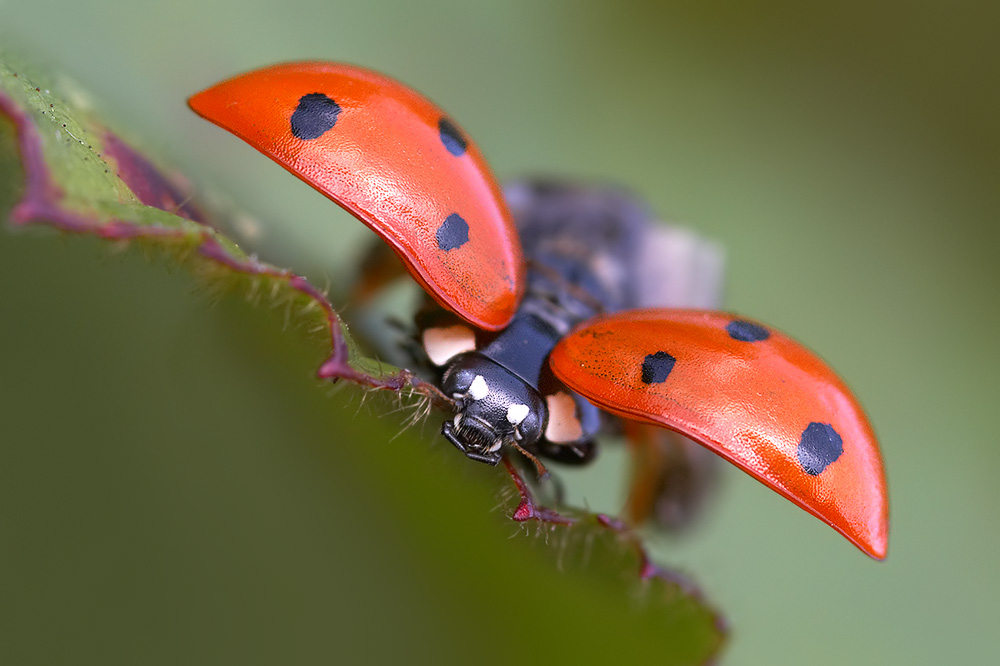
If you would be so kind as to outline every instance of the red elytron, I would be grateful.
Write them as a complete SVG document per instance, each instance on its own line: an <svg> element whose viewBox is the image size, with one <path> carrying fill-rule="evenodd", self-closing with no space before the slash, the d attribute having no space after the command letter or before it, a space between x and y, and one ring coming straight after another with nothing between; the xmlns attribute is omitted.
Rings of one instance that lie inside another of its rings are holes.
<svg viewBox="0 0 1000 666"><path fill-rule="evenodd" d="M558 343L550 357L550 365L560 379L601 408L624 417L658 423L698 441L838 530L864 551L883 558L887 549L887 511L882 462L875 436L865 414L842 381L817 356L792 339L762 325L720 312L681 310L637 310L612 314L589 321Z"/></svg>
<svg viewBox="0 0 1000 666"><path fill-rule="evenodd" d="M888 505L881 453L867 418L848 388L817 356L790 338L751 320L711 310L635 309L643 304L620 296L647 228L618 194L596 195L540 182L515 196L521 216L515 225L500 189L476 147L442 111L411 89L382 75L344 64L305 62L272 66L230 79L190 98L194 111L239 136L358 217L391 245L414 277L439 304L480 329L499 333L475 335L459 324L428 329L424 341L439 345L430 356L440 369L439 386L453 400L456 413L442 428L443 435L470 458L494 464L513 449L566 462L583 462L592 457L598 410L672 429L709 448L838 530L870 556L881 560L887 553ZM608 215L577 206L577 223L551 204L561 198L577 202L614 202ZM602 226L620 212L624 231Z"/></svg>
<svg viewBox="0 0 1000 666"><path fill-rule="evenodd" d="M201 116L232 132L358 217L391 245L424 289L443 305L479 327L497 331L512 318L524 288L524 269L519 240L497 184L479 150L441 110L411 89L379 73L343 64L309 62L276 65L227 80L190 98L189 106Z"/></svg>

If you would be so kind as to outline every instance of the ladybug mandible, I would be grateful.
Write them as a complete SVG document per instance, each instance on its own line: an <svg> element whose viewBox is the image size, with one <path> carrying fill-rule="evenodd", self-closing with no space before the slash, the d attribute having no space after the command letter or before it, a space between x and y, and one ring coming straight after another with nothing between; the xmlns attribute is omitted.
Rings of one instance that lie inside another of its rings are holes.
<svg viewBox="0 0 1000 666"><path fill-rule="evenodd" d="M713 306L703 281L719 274L711 251L692 243L683 267L663 260L664 231L634 199L617 190L538 180L516 183L501 191L477 147L451 118L415 91L381 74L350 65L320 62L295 62L268 67L229 79L191 97L188 104L200 115L240 137L359 218L388 244L419 284L444 310L425 311L419 318L423 346L444 394L453 400L454 415L443 423L442 435L471 459L496 465L510 450L570 463L587 462L597 452L593 440L609 414L626 419L625 433L635 442L656 440L656 434L674 431L715 452L836 529L868 555L881 560L887 553L888 506L881 454L869 420L845 384L814 353L774 329L753 320L703 308ZM629 497L632 518L645 517L660 491L646 490ZM647 452L639 478L655 479L663 459Z"/></svg>

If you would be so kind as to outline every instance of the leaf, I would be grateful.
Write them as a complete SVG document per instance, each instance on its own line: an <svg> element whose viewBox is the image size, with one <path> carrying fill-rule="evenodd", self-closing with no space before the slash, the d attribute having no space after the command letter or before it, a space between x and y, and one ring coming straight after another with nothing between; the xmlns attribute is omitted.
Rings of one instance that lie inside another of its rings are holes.
<svg viewBox="0 0 1000 666"><path fill-rule="evenodd" d="M5 64L0 64L0 111L12 122L24 174L22 195L8 215L15 226L43 224L66 232L89 234L109 240L142 244L170 255L173 260L202 275L219 288L248 289L266 296L271 303L284 305L309 328L327 330L331 355L318 371L320 378L338 377L373 387L400 390L407 386L426 393L433 389L408 373L361 356L339 317L321 292L292 272L255 260L215 229L224 224L225 211L207 211L194 203L182 180L166 173L87 112L73 107ZM71 97L86 99L79 91Z"/></svg>
<svg viewBox="0 0 1000 666"><path fill-rule="evenodd" d="M320 333L329 356L316 373L322 379L342 379L367 387L420 394L432 401L439 397L435 387L408 372L363 356L342 321L321 291L296 274L250 257L220 232L236 214L192 198L189 184L142 154L78 101L87 98L78 91L41 83L40 79L0 63L0 216L9 219L13 229L46 229L101 238L113 244L134 247L188 269L217 291L251 294L253 301L280 305L308 330ZM646 644L662 663L704 664L718 653L724 639L723 621L688 580L652 565L638 536L610 517L575 511L558 512L536 505L518 473L509 466L510 480L497 470L477 469L477 474L487 475L503 497L504 510L527 530L526 542L548 554L553 575L569 577L579 583L600 581L604 592L585 594L594 621L608 613L607 589L630 614L623 624L634 627L637 650ZM579 608L552 615L493 618L492 622L507 622L514 635L542 633L558 645L563 633L580 634L580 626L569 626ZM497 579L491 589L514 589L525 580L545 580L518 570L523 563L507 561L489 564L482 574ZM440 591L447 602L489 618L493 598L480 598L476 590L462 585ZM427 549L444 548L445 538L426 526L424 533L407 505L398 505L400 519L416 523L415 538L425 541ZM438 507L459 508L466 502L459 490L437 482ZM429 492L404 471L383 471L402 492ZM498 552L506 552L502 541L492 546ZM364 454L377 461L382 452ZM504 539L503 530L495 530L494 537ZM622 644L623 654L633 648Z"/></svg>

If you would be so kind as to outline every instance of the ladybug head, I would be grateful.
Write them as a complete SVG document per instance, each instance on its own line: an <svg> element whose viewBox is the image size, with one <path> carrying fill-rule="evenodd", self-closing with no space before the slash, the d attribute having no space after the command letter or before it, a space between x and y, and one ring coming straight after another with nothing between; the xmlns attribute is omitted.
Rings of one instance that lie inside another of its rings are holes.
<svg viewBox="0 0 1000 666"><path fill-rule="evenodd" d="M502 448L505 444L531 448L543 434L547 412L544 401L535 389L519 377L478 352L468 352L456 356L449 364L443 375L442 390L456 400L458 407L455 417L442 425L442 434L469 458L494 465L500 461Z"/></svg>

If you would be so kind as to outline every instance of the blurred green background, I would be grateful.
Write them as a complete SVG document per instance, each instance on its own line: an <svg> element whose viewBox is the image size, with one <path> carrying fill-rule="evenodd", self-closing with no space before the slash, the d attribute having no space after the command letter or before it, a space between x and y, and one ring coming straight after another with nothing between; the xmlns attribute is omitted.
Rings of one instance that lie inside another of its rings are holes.
<svg viewBox="0 0 1000 666"><path fill-rule="evenodd" d="M866 406L882 441L891 494L890 556L883 564L871 561L822 524L732 469L700 530L681 538L651 537L657 560L690 575L727 617L732 629L724 664L985 664L993 654L1000 596L996 410L1000 194L1000 52L996 3L785 3L505 2L184 1L163 3L0 1L0 47L16 49L85 85L109 115L200 182L211 182L257 217L242 240L267 259L338 285L350 274L369 232L272 163L186 110L185 96L231 74L275 61L309 58L344 60L388 72L437 100L473 135L501 178L541 172L610 180L630 186L666 217L716 238L729 250L727 308L770 322L817 349L846 379ZM560 575L527 564L519 540L496 545L496 533L514 533L495 512L486 477L435 440L435 425L391 441L400 419L348 389L330 394L310 378L320 357L281 327L281 317L231 299L212 306L193 279L89 241L36 232L0 235L0 659L4 663L308 663L360 659L459 662L475 654L499 662L643 654L629 639L629 609L609 606L608 617L580 617L578 636L545 636L546 613L576 613L578 579L544 589L554 599L534 600L535 577ZM609 447L600 464L572 478L574 498L600 509L614 510L623 496L621 453ZM469 503L435 518L437 495L398 497L393 490L413 480L468 492ZM447 587L481 586L484 599L499 598L492 617L444 607ZM491 583L492 569L523 566L525 586L514 594ZM363 448L377 447L385 461L376 467ZM317 401L330 417L315 419Z"/></svg>

